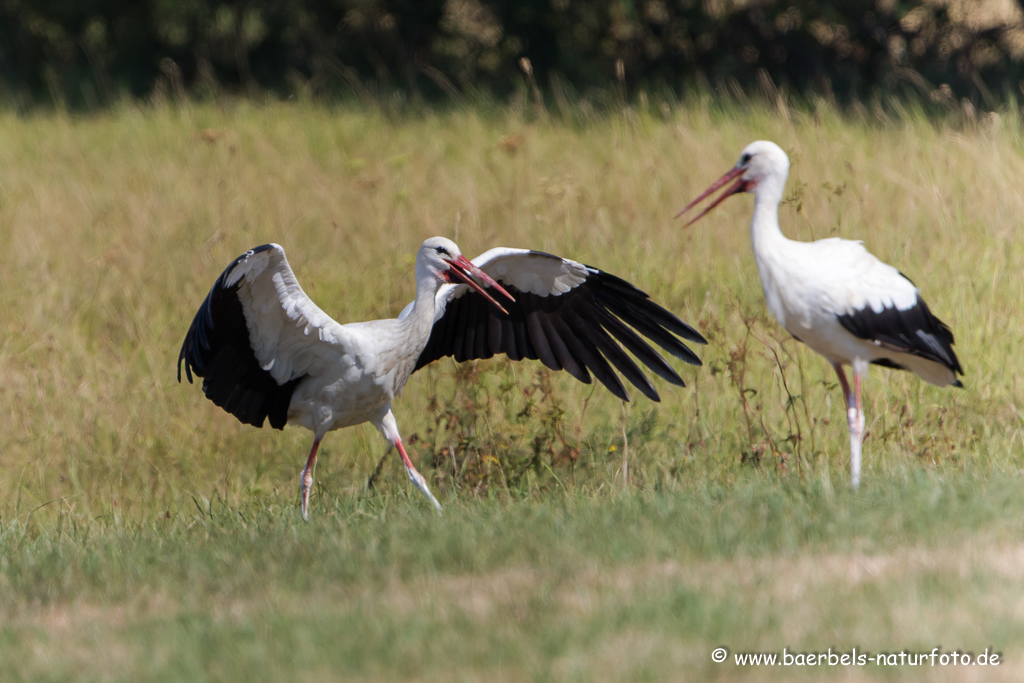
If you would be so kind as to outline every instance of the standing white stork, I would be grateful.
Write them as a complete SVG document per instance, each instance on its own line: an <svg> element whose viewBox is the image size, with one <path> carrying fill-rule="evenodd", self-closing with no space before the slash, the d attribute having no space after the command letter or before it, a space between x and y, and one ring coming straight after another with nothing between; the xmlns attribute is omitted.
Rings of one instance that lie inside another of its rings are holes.
<svg viewBox="0 0 1024 683"><path fill-rule="evenodd" d="M672 385L685 386L678 374L640 335L646 336L683 361L700 366L700 360L679 338L703 344L703 337L630 283L592 267L538 251L497 247L468 262L453 241L435 236L423 242L416 259L417 296L396 319L339 325L303 292L279 245L258 246L233 261L216 281L188 330L178 360L178 382L183 362L190 383L193 372L202 378L205 396L246 424L261 427L268 417L273 428L295 423L313 431L314 441L301 476L301 513L307 517L313 469L320 441L329 431L370 421L400 453L411 480L439 511L441 507L405 451L390 404L414 371L449 354L458 361L489 358L501 352L514 360L539 359L552 370L564 369L586 384L593 374L621 400L629 399L613 366L654 402L660 400L654 386L618 343ZM510 300L502 307L488 292L488 288Z"/></svg>
<svg viewBox="0 0 1024 683"><path fill-rule="evenodd" d="M869 253L860 242L833 237L808 243L787 239L779 228L778 209L791 162L779 146L769 141L757 141L744 148L737 164L678 214L677 218L731 180L736 180L712 203L685 225L691 225L729 196L741 192L755 193L751 235L753 250L768 308L792 336L826 358L834 366L844 393L850 435L852 487L859 487L861 452L865 421L860 388L870 363L910 371L933 385L963 387L956 374L964 374L952 346L955 340L949 327L932 314L916 287L906 276ZM842 364L853 366L854 386L852 393Z"/></svg>

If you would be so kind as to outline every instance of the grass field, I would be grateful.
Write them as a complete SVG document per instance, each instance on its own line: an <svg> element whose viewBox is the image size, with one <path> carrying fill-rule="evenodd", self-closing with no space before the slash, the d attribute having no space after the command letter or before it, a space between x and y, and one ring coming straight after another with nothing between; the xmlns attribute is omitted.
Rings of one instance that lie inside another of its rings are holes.
<svg viewBox="0 0 1024 683"><path fill-rule="evenodd" d="M0 680L767 680L812 679L1019 680L1024 673L1024 533L1021 336L1024 127L1013 110L976 121L959 111L940 122L911 111L790 109L696 99L596 115L538 118L517 107L466 109L397 117L367 105L333 108L297 103L129 107L93 117L0 114L0 486ZM470 257L494 245L531 247L569 256L630 279L707 336L702 368L679 366L686 389L659 384L660 405L638 396L625 408L608 393L528 364L487 363L461 368L447 360L416 374L394 408L400 427L446 510L439 518L409 485L395 456L389 457L372 491L365 482L384 452L384 440L368 425L331 433L323 444L309 524L297 512L297 478L311 439L306 431L246 428L175 378L175 359L190 318L223 267L246 248L271 240L283 244L305 290L340 322L393 316L413 297L412 256L424 237L452 236ZM786 336L766 314L749 244L750 198L734 198L689 230L673 214L733 164L744 144L762 137L782 144L794 163L780 220L791 238L855 237L912 278L956 335L966 389L939 391L906 374L874 368L864 388L868 427L862 488L849 491L845 416L834 376L825 362ZM999 667L745 667L710 660L717 645L732 651L998 651Z"/></svg>

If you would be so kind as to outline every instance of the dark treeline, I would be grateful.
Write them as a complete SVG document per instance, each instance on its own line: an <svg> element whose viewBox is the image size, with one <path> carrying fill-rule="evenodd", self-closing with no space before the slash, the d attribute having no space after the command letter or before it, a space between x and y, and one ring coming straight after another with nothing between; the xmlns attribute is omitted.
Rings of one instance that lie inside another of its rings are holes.
<svg viewBox="0 0 1024 683"><path fill-rule="evenodd" d="M968 99L982 106L994 106L1022 93L1024 31L1017 6L993 0L906 1L886 0L257 0L221 3L201 0L0 0L0 95L18 104L56 102L76 106L101 106L123 96L196 95L219 92L307 92L317 96L402 91L412 99L460 98L468 93L484 92L501 97L524 85L547 93L553 90L622 89L628 97L638 88L665 88L680 92L696 84L745 90L769 84L800 96L824 93L844 102L885 92L909 91L935 99Z"/></svg>

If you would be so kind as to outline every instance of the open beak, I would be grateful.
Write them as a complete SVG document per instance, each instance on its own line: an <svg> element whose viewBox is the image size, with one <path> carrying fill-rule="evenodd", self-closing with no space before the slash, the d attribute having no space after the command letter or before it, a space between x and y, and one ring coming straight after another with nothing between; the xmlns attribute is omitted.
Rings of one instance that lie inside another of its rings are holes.
<svg viewBox="0 0 1024 683"><path fill-rule="evenodd" d="M674 217L678 218L731 180L735 179L734 183L727 188L721 195L700 213L686 223L685 227L689 226L711 211L726 198L734 194L751 190L756 184L756 180L745 180L742 176L746 169L738 166L732 169L725 174L700 195L692 201Z"/></svg>
<svg viewBox="0 0 1024 683"><path fill-rule="evenodd" d="M495 289L511 301L515 301L514 297L505 290L502 286L463 256L459 256L449 262L449 282L452 274L456 276L479 293L508 316L508 311L497 302L474 278L481 280L489 287Z"/></svg>

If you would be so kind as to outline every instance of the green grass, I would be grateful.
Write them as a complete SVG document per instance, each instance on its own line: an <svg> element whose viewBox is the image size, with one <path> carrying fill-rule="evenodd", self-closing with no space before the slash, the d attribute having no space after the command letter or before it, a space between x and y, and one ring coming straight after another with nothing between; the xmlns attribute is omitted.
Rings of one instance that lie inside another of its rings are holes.
<svg viewBox="0 0 1024 683"><path fill-rule="evenodd" d="M132 108L88 118L0 115L0 533L0 680L755 679L789 678L1015 680L1021 678L1022 450L1022 246L1017 234L1024 209L1021 121L1013 111L975 123L930 121L915 113L805 111L693 100L576 119L533 121L517 110L461 110L398 119L375 110L275 104ZM340 322L393 316L413 297L412 256L423 238L453 236L470 257L497 244L543 249L591 263L635 282L708 336L703 368L679 367L686 389L657 384L662 404L638 396L626 409L607 393L523 363L438 364L414 376L394 408L400 428L446 509L433 515L391 455L371 491L363 489L385 446L370 426L334 432L324 441L309 524L296 509L297 477L310 442L307 431L246 428L175 379L174 362L188 322L222 268L243 250L268 240L282 243L306 291ZM967 389L939 391L904 373L874 369L864 388L868 426L862 490L850 492L843 402L828 365L780 331L766 313L748 241L749 198L734 198L688 231L670 217L732 164L747 141L773 138L791 154L793 167L781 218L786 234L803 239L839 235L856 239L912 277L956 335ZM1006 663L990 669L743 669L709 660L718 644L741 651L997 649Z"/></svg>
<svg viewBox="0 0 1024 683"><path fill-rule="evenodd" d="M7 617L0 629L0 675L5 680L61 678L174 680L311 679L319 672L334 678L652 679L675 678L681 670L700 680L766 674L710 662L710 649L724 643L734 651L858 649L869 651L996 648L1019 675L1012 647L1024 639L1018 602L998 599L1021 590L1021 480L921 477L871 486L856 495L747 477L728 489L713 487L670 495L591 496L557 493L529 505L474 499L449 505L442 519L423 509L421 501L341 498L303 525L291 505L216 505L167 520L144 522L66 521L42 534L17 524L4 527L0 579Z"/></svg>

